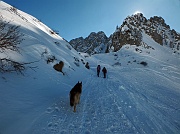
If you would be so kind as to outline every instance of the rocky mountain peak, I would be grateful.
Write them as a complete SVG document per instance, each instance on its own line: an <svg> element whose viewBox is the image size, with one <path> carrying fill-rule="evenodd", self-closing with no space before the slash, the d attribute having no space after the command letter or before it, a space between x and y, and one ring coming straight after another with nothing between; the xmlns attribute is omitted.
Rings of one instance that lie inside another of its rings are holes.
<svg viewBox="0 0 180 134"><path fill-rule="evenodd" d="M140 46L138 45L143 45L144 43L142 39L143 38L143 34L147 34L149 36L156 42L161 45L164 45L174 49L174 52L179 51L180 45L180 34L178 33L173 29L171 30L169 25L166 24L164 19L161 17L156 16L149 18L151 19L146 19L146 17L144 17L142 13L139 13L126 17L121 26L117 26L115 32L108 38L103 31L101 31L97 33L93 32L87 37L85 39L81 38L74 39L70 41L70 44L78 51L82 52L86 52L90 54L92 54L111 51L116 51L120 50L122 46L127 44ZM102 52L102 43L106 48L104 52L104 48Z"/></svg>
<svg viewBox="0 0 180 134"><path fill-rule="evenodd" d="M178 33L173 29L171 30L169 25L166 24L164 19L161 17L155 16L148 19L145 18L142 13L140 13L130 16L129 16L125 19L123 23L120 27L116 28L116 30L113 34L112 39L112 46L114 49L114 51L118 51L123 45L127 44L136 45L140 45L145 43L143 42L142 41L142 33L149 35L154 41L161 45L165 45L170 47L174 49L179 51L180 41L180 34Z"/></svg>
<svg viewBox="0 0 180 134"><path fill-rule="evenodd" d="M104 52L105 52L107 48L106 45L109 40L109 39L103 31L100 31L96 33L95 32L91 32L88 37L85 38L85 39L82 37L74 39L69 42L77 51L81 52L85 52L91 54L99 53Z"/></svg>

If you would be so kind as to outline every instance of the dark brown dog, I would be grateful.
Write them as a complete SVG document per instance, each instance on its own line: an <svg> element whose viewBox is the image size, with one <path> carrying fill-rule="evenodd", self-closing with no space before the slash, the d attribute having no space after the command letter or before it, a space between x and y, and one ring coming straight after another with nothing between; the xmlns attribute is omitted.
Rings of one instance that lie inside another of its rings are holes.
<svg viewBox="0 0 180 134"><path fill-rule="evenodd" d="M70 96L70 106L74 106L74 112L76 112L76 105L79 104L80 100L80 98L82 91L82 82L79 83L79 81L71 90L69 94Z"/></svg>

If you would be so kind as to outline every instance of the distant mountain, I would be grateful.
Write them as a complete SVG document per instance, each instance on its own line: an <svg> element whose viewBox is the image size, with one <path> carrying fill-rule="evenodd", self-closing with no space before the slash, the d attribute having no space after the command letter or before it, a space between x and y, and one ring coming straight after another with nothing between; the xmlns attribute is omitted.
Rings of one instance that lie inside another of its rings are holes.
<svg viewBox="0 0 180 134"><path fill-rule="evenodd" d="M92 33L86 38L84 40L82 37L74 39L69 42L77 51L82 52L86 52L90 54L101 53L112 51L116 51L120 50L121 47L127 44L140 46L141 45L148 45L150 44L145 44L142 40L144 34L146 34L150 36L154 41L161 45L166 46L167 46L173 49L175 53L178 52L179 54L180 44L180 34L178 33L173 29L171 30L169 25L166 24L164 19L161 17L155 16L148 19L145 18L142 13L138 13L138 14L133 15L126 18L123 23L119 28L117 25L115 32L108 38L105 34L104 32ZM100 51L104 49L101 48L105 48L105 51Z"/></svg>
<svg viewBox="0 0 180 134"><path fill-rule="evenodd" d="M142 42L143 34L147 34L148 35L156 42L161 45L165 45L176 50L179 50L180 44L180 34L178 33L173 29L171 30L169 25L166 24L164 19L161 17L154 16L149 19L147 19L142 15L144 14L140 13L128 17L124 20L123 24L119 27L117 27L116 31L113 33L112 38L112 46L114 47L114 51L118 51L123 45L127 44L136 45L140 45L145 44Z"/></svg>
<svg viewBox="0 0 180 134"><path fill-rule="evenodd" d="M90 35L84 39L83 37L78 37L80 38L73 39L69 42L73 48L74 48L79 52L85 52L91 54L99 53L103 53L107 52L107 47L108 49L107 45L110 39L109 39L103 31L101 31L97 33L94 32L90 33Z"/></svg>

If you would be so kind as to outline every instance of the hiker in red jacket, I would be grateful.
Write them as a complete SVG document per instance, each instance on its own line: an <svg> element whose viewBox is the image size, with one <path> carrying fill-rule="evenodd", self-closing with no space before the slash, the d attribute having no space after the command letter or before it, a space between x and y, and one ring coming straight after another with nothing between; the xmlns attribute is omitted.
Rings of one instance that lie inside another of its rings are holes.
<svg viewBox="0 0 180 134"><path fill-rule="evenodd" d="M104 67L103 67L102 71L104 75L104 78L106 78L107 69Z"/></svg>

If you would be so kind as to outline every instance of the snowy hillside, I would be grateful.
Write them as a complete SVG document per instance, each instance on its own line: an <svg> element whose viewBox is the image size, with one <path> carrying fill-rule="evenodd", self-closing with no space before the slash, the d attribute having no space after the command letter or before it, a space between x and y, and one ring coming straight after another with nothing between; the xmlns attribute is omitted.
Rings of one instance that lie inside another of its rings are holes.
<svg viewBox="0 0 180 134"><path fill-rule="evenodd" d="M167 47L159 45L146 34L142 32L142 39L145 44L141 46L127 45L123 46L119 51L113 53L103 54L98 54L91 56L87 54L79 54L65 41L59 36L52 32L52 30L32 16L18 10L17 13L11 12L10 5L0 1L0 13L6 21L10 21L11 25L20 25L20 30L24 35L24 41L19 45L21 54L12 52L0 53L0 58L9 57L20 62L34 62L29 66L35 66L35 69L28 68L24 71L24 75L18 74L14 72L10 73L0 73L0 134L68 134L72 133L83 134L127 134L131 133L140 134L172 134L179 134L180 132L180 78L180 55L177 53L173 53L173 50ZM78 81L82 81L83 85L83 89L80 103L75 114L69 103L69 91ZM99 63L102 67L106 67L108 72L105 80L101 71L99 78L96 74L96 68ZM65 75L53 69L53 65L60 61L64 61L64 66L63 71ZM51 56L55 56L57 60L47 64L46 59ZM90 68L89 70L84 67L84 62L89 62Z"/></svg>

